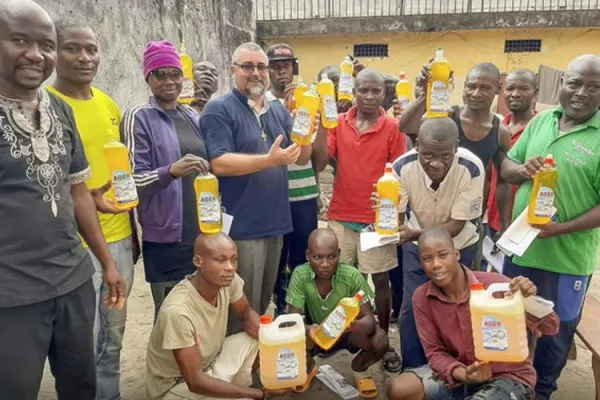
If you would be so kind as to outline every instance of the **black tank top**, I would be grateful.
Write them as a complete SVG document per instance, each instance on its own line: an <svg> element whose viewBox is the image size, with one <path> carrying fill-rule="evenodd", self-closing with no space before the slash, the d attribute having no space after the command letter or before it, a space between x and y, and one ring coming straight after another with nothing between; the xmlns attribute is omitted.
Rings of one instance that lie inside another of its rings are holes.
<svg viewBox="0 0 600 400"><path fill-rule="evenodd" d="M487 166L490 161L494 159L499 149L499 139L498 141L500 119L495 114L492 123L493 125L488 135L484 139L477 141L473 141L466 137L461 123L460 114L460 107L453 107L453 114L452 118L457 125L459 133L459 146L469 150L481 159L484 166Z"/></svg>

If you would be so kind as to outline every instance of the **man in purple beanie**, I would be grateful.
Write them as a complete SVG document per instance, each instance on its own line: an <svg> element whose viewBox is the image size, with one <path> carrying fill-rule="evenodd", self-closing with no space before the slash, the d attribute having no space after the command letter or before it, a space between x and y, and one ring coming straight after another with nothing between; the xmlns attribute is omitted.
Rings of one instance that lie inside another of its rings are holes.
<svg viewBox="0 0 600 400"><path fill-rule="evenodd" d="M194 241L199 231L193 184L196 174L208 172L210 166L207 160L207 152L203 138L198 128L198 114L191 107L180 105L177 100L182 88L183 76L180 58L174 45L168 41L154 41L149 43L144 52L143 67L144 77L153 94L147 102L128 109L124 114L121 126L121 135L130 152L133 174L139 194L140 203L137 209L142 232L142 249L146 279L150 284L155 307L155 318L165 297L172 288L187 275L196 271L192 262Z"/></svg>

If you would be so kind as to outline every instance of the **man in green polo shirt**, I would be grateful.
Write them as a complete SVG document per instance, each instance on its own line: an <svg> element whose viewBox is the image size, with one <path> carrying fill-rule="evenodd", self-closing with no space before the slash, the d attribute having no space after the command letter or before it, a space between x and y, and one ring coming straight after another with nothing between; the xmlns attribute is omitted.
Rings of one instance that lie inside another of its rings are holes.
<svg viewBox="0 0 600 400"><path fill-rule="evenodd" d="M346 350L356 355L351 364L352 370L357 373L357 385L362 397L372 396L376 397L377 388L375 382L366 372L369 367L382 359L389 347L388 336L376 322L369 302L373 297L373 293L366 280L355 267L340 262L340 251L337 238L334 232L328 228L319 228L310 234L306 256L309 262L299 266L293 272L285 301L289 304L289 312L305 314L307 325L307 349L309 381L316 375L317 369L313 358L318 355L327 356L341 350ZM326 352L315 345L311 338L314 331L336 307L341 299L355 296L360 290L365 294L362 302L359 316L333 347Z"/></svg>
<svg viewBox="0 0 600 400"><path fill-rule="evenodd" d="M565 72L559 93L560 107L543 112L532 120L502 165L501 173L504 179L513 184L520 184L514 203L513 218L518 217L528 205L531 196L533 177L541 169L546 155L552 154L557 166L559 176L553 204L557 209L556 221L540 227L541 233L521 257L507 258L502 272L509 277L521 275L529 278L538 288L538 295L553 301L561 323L559 335L551 337L544 337L538 340L534 362L538 377L536 388L536 400L548 399L557 388L557 380L566 363L580 317L586 291L597 263L597 256L600 246L600 188L600 58L594 55L584 55L573 60Z"/></svg>

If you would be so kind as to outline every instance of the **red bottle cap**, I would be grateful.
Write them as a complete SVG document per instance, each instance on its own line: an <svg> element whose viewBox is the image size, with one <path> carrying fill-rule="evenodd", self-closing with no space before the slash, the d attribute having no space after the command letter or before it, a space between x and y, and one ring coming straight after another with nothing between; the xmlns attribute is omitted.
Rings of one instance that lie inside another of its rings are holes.
<svg viewBox="0 0 600 400"><path fill-rule="evenodd" d="M475 291L484 290L484 285L481 283L472 283L470 286L471 291Z"/></svg>
<svg viewBox="0 0 600 400"><path fill-rule="evenodd" d="M400 80L406 80L406 76L405 72L400 72L400 76L399 74Z"/></svg>
<svg viewBox="0 0 600 400"><path fill-rule="evenodd" d="M359 291L355 296L356 299L360 301L364 298L364 293L361 291Z"/></svg>
<svg viewBox="0 0 600 400"><path fill-rule="evenodd" d="M260 317L260 323L263 324L270 324L274 321L273 320L272 316L268 315L263 315L261 316Z"/></svg>
<svg viewBox="0 0 600 400"><path fill-rule="evenodd" d="M386 163L385 168L385 172L387 173L391 173L393 169L392 163Z"/></svg>
<svg viewBox="0 0 600 400"><path fill-rule="evenodd" d="M552 154L548 154L546 157L545 162L545 164L553 166L555 165L554 159Z"/></svg>

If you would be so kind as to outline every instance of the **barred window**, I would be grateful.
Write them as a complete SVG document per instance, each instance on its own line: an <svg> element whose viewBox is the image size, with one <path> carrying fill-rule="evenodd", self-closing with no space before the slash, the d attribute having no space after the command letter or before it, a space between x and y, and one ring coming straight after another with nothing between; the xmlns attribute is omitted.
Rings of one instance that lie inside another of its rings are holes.
<svg viewBox="0 0 600 400"><path fill-rule="evenodd" d="M388 57L388 44L358 44L354 46L354 57Z"/></svg>
<svg viewBox="0 0 600 400"><path fill-rule="evenodd" d="M526 40L505 40L505 46L504 53L529 52L541 52L541 40L537 39L528 39Z"/></svg>

